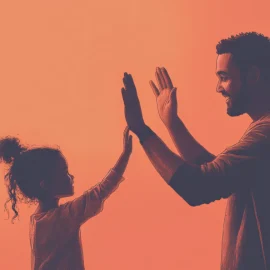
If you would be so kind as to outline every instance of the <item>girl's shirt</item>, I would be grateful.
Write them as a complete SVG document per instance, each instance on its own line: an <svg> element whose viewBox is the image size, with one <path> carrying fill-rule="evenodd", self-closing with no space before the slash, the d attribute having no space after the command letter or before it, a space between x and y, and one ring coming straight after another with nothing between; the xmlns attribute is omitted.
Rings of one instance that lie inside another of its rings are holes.
<svg viewBox="0 0 270 270"><path fill-rule="evenodd" d="M82 224L95 215L102 211L104 201L118 186L118 185L124 178L111 169L104 179L98 184L74 200L61 205L56 208L43 213L33 214L30 219L30 229L31 259L31 270L81 270L85 269L84 266L83 255L81 243L80 228Z"/></svg>

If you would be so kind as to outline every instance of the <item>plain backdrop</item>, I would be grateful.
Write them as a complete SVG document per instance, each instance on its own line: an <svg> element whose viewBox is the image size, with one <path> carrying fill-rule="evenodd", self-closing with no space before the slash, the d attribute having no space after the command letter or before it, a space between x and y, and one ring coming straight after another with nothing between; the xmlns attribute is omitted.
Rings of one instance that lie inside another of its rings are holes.
<svg viewBox="0 0 270 270"><path fill-rule="evenodd" d="M269 1L219 1L147 0L115 1L24 0L4 1L0 2L0 125L0 136L17 136L25 144L37 146L60 146L69 163L71 173L75 175L75 194L72 200L102 179L117 160L122 150L122 136L125 126L121 93L123 72L127 71L133 75L147 124L176 152L173 144L157 113L155 98L149 85L149 79L155 79L155 66L165 66L178 90L179 115L196 139L212 153L217 154L238 140L251 120L246 116L231 118L226 114L225 98L215 92L217 80L215 73L216 57L216 45L219 40L243 31L256 31L269 35ZM162 179L154 169L143 151L136 137L134 137L134 149L127 169L124 175L126 179L119 188L106 202L103 212L82 226L82 239L86 269L107 270L180 270L214 270L219 268L223 221L226 199L211 204L193 208L187 205ZM30 246L28 234L29 218L36 206L19 205L20 220L12 224L3 209L7 194L3 179L6 167L1 164L0 204L2 208L0 226L0 269L30 269Z"/></svg>

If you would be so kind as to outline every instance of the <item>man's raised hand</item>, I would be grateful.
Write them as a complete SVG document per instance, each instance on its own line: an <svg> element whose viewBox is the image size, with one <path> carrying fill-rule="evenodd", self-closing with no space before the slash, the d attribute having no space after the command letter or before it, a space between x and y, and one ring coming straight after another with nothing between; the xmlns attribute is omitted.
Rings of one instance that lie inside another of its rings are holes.
<svg viewBox="0 0 270 270"><path fill-rule="evenodd" d="M177 108L176 89L173 85L169 75L167 71L164 67L160 68L158 67L155 74L158 86L158 88L152 80L150 81L150 85L153 91L156 98L157 106L160 118L167 127L169 127L177 117Z"/></svg>
<svg viewBox="0 0 270 270"><path fill-rule="evenodd" d="M137 93L136 87L132 78L131 74L125 73L124 72L124 76L123 80L124 86L121 90L122 92L122 96L125 107L125 116L127 124L130 130L136 134L140 133L141 130L145 127L145 123L143 117L141 108L139 100Z"/></svg>

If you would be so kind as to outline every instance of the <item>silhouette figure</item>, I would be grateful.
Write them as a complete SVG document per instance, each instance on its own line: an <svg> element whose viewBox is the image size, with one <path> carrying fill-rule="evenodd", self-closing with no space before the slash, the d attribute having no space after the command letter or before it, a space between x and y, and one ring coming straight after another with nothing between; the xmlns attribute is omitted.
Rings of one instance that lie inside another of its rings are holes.
<svg viewBox="0 0 270 270"><path fill-rule="evenodd" d="M270 42L269 38L255 32L246 32L221 40L216 47L217 51L216 74L218 78L217 92L226 98L227 108L227 114L231 116L237 116L247 113L252 120L247 130L239 141L216 156L209 152L193 138L177 114L177 105L176 90L165 68L157 68L156 75L158 86L151 80L150 84L156 97L159 115L166 127L180 155L172 152L148 125L144 121L136 88L131 75L124 73L122 93L125 109L126 120L129 127L137 136L146 154L161 177L191 206L197 206L210 203L223 198L228 198L224 224L222 247L221 270L261 270L270 269L270 170Z"/></svg>
<svg viewBox="0 0 270 270"><path fill-rule="evenodd" d="M124 179L122 176L126 168L132 149L132 137L129 133L129 129L127 127L124 132L124 148L120 157L115 165L101 182L96 185L77 198L59 206L59 199L70 196L74 194L74 177L68 172L68 165L63 155L59 149L47 148L35 148L29 149L21 145L17 138L5 138L0 141L0 156L3 161L11 165L9 171L5 177L7 182L8 192L14 213L13 221L18 216L17 205L18 200L29 202L37 202L38 206L35 212L31 217L30 222L31 264L31 269L35 270L72 269L77 270L84 269L83 255L82 251L80 235L80 226L89 219L102 211L104 200L108 198L115 190Z"/></svg>

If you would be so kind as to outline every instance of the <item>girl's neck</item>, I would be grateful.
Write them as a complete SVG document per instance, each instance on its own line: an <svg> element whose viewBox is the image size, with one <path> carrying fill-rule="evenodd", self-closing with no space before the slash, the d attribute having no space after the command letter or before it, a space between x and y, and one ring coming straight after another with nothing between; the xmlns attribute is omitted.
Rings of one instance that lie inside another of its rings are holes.
<svg viewBox="0 0 270 270"><path fill-rule="evenodd" d="M57 198L47 198L47 199L40 201L39 200L39 204L35 213L39 213L46 212L50 210L58 207L59 203L59 199Z"/></svg>

